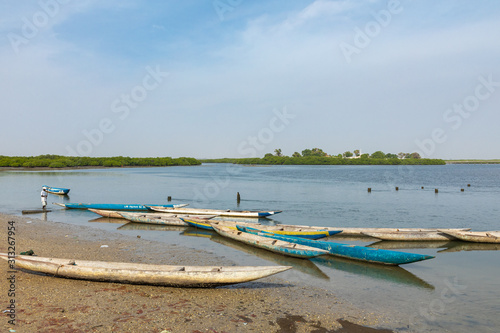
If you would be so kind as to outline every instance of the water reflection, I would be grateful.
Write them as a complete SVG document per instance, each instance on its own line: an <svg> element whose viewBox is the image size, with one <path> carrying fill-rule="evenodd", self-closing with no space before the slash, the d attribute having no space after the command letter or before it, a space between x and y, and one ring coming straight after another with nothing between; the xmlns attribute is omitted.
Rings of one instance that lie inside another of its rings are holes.
<svg viewBox="0 0 500 333"><path fill-rule="evenodd" d="M108 223L114 223L123 224L127 223L127 220L122 218L114 218L104 217L100 217L87 221L89 222Z"/></svg>
<svg viewBox="0 0 500 333"><path fill-rule="evenodd" d="M141 230L162 231L183 231L187 227L181 226L160 225L154 224L148 224L129 222L117 228L119 230Z"/></svg>
<svg viewBox="0 0 500 333"><path fill-rule="evenodd" d="M412 273L398 266L390 266L360 262L331 256L322 256L310 259L313 262L327 267L357 275L368 277L374 279L381 280L423 288L430 289L436 288L431 284L423 280Z"/></svg>
<svg viewBox="0 0 500 333"><path fill-rule="evenodd" d="M500 250L500 244L490 243L478 243L458 241L450 242L450 246L448 248L438 251L438 253L454 252L467 251L496 251Z"/></svg>

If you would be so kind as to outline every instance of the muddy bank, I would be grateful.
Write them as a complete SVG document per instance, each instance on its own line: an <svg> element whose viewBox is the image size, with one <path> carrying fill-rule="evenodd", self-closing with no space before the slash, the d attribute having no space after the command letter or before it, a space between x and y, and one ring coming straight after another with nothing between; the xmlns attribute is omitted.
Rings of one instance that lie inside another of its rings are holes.
<svg viewBox="0 0 500 333"><path fill-rule="evenodd" d="M137 331L162 332L379 332L375 328L391 327L390 318L358 309L331 293L322 290L289 283L278 275L247 283L211 289L193 289L121 284L57 278L51 276L21 271L15 273L15 297L8 296L8 291L11 286L6 262L1 262L0 290L3 311L11 300L15 300L15 326L8 322L9 318L5 313L1 323L2 331L31 332L114 332ZM0 215L0 252L6 252L8 248L7 232L10 220L17 230L14 236L16 253L32 250L39 256L94 260L183 265L231 265L238 264L209 253L180 246L151 241L86 227L39 220L30 215L25 217Z"/></svg>

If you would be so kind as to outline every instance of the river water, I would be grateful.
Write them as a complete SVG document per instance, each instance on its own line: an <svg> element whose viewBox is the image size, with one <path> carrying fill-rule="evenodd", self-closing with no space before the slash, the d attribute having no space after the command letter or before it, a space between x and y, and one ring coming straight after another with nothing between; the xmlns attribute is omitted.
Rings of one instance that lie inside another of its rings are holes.
<svg viewBox="0 0 500 333"><path fill-rule="evenodd" d="M339 242L433 255L434 259L393 268L325 257L311 260L290 259L228 241L209 232L203 232L192 228L166 227L113 223L88 211L66 210L51 204L58 202L164 204L170 195L173 203L189 203L190 207L253 210L283 210L281 214L258 222L269 224L293 224L340 227L418 227L471 228L475 230L499 230L500 190L500 165L390 166L238 166L227 164L206 164L192 167L95 169L48 171L0 171L0 213L20 215L20 210L40 208L41 185L72 188L68 196L49 195L49 207L53 212L34 216L56 221L108 230L207 251L226 257L242 265L282 264L291 265L295 268L279 275L291 283L316 286L332 292L351 303L366 310L387 313L394 319L390 328L400 331L435 332L497 332L500 325L500 245L457 242L406 243L382 242L367 239L339 238ZM236 203L237 191L241 196L241 204Z"/></svg>

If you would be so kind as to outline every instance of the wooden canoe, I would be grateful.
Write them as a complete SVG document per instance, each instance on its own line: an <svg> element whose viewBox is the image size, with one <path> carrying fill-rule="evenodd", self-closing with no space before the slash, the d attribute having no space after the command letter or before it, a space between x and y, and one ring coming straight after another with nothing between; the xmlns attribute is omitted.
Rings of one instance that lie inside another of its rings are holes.
<svg viewBox="0 0 500 333"><path fill-rule="evenodd" d="M213 226L214 229L219 235L238 241L273 252L282 254L288 256L299 258L310 258L319 256L324 254L328 254L328 251L294 243L264 237L220 226Z"/></svg>
<svg viewBox="0 0 500 333"><path fill-rule="evenodd" d="M97 209L89 208L88 210L97 214L103 217L112 218L116 218L123 219L123 218L119 213L118 211L114 210L109 210Z"/></svg>
<svg viewBox="0 0 500 333"><path fill-rule="evenodd" d="M66 188L61 188L48 186L44 185L43 187L45 187L47 192L53 194L62 195L66 195L69 193L70 189Z"/></svg>
<svg viewBox="0 0 500 333"><path fill-rule="evenodd" d="M142 213L122 212L118 212L119 215L129 221L137 223L158 224L165 225L190 226L179 217L181 217L202 219L204 222L216 216L204 215L199 215L191 216L170 214L154 213Z"/></svg>
<svg viewBox="0 0 500 333"><path fill-rule="evenodd" d="M57 205L64 207L68 209L91 209L89 208L96 209L106 210L127 211L146 211L150 210L144 205L138 204L107 204L85 203L53 203ZM171 208L180 207L184 207L189 204L168 204L166 205L158 205L157 207Z"/></svg>
<svg viewBox="0 0 500 333"><path fill-rule="evenodd" d="M456 237L450 235L437 230L435 231L403 231L381 232L363 232L364 235L371 237L389 241L437 241L456 240Z"/></svg>
<svg viewBox="0 0 500 333"><path fill-rule="evenodd" d="M273 232L279 234L289 235L312 239L317 239L324 238L342 231L339 230L333 231L328 231L324 229L317 229L310 227L298 227L291 225L275 225L275 226L252 223L245 223L232 221L216 220L205 221L192 218L187 218L181 217L184 221L193 227L209 230L213 230L213 226L224 226L229 228L235 230L237 225L241 225L250 227L265 231Z"/></svg>
<svg viewBox="0 0 500 333"><path fill-rule="evenodd" d="M15 267L48 274L60 277L98 281L138 284L145 284L178 287L212 287L247 282L282 272L292 268L289 266L230 266L226 267L216 266L195 266L161 265L115 262L91 261L82 260L50 258L27 256L17 256L13 259L4 254L0 254L2 259L15 261Z"/></svg>
<svg viewBox="0 0 500 333"><path fill-rule="evenodd" d="M445 230L440 231L448 235L464 241L480 243L500 243L500 231L487 231L477 232L467 231Z"/></svg>
<svg viewBox="0 0 500 333"><path fill-rule="evenodd" d="M240 217L245 218L250 217L254 218L265 217L277 214L282 211L251 211L227 210L207 209L185 208L175 208L150 205L144 205L151 210L161 212L165 212L177 214L205 215L214 215L234 217Z"/></svg>
<svg viewBox="0 0 500 333"><path fill-rule="evenodd" d="M339 243L324 241L313 240L297 237L283 235L279 235L261 231L245 227L237 226L238 230L258 235L264 237L290 242L326 250L332 255L341 257L369 262L390 265L400 265L424 260L434 258L434 256L425 255L410 253L396 251L384 250L373 248Z"/></svg>
<svg viewBox="0 0 500 333"><path fill-rule="evenodd" d="M430 228L387 228L355 227L312 227L315 228L323 228L329 230L342 230L342 233L338 234L338 236L358 236L369 237L363 234L365 233L374 232L396 232L400 231L409 232L432 231L445 230L470 230L470 228L452 229Z"/></svg>

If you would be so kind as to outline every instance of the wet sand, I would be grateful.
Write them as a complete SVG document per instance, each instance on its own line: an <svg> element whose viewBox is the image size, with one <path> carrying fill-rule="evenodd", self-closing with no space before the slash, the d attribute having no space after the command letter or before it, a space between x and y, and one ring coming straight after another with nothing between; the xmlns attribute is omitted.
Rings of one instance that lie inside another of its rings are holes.
<svg viewBox="0 0 500 333"><path fill-rule="evenodd" d="M252 282L210 289L177 288L88 281L58 278L43 274L21 271L15 273L15 297L7 296L10 286L7 263L1 260L0 292L3 312L11 300L15 300L15 326L8 322L9 318L4 313L0 327L5 332L12 330L20 332L196 332L391 332L382 328L391 327L391 320L381 314L370 313L357 308L328 291L294 284L280 278L280 274ZM11 220L16 228L15 241L16 254L32 249L38 256L94 260L183 265L233 265L238 264L209 253L181 246L145 240L83 226L38 220L35 215L24 217L0 214L0 252L7 252L7 228Z"/></svg>

